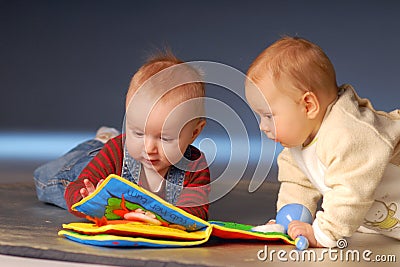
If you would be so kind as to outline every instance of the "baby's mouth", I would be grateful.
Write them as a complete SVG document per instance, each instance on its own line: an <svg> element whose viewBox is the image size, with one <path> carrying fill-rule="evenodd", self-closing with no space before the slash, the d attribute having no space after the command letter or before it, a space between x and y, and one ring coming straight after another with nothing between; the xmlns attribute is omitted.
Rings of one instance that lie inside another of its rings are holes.
<svg viewBox="0 0 400 267"><path fill-rule="evenodd" d="M144 158L143 161L145 163L149 165L154 165L160 160L156 159L148 159Z"/></svg>

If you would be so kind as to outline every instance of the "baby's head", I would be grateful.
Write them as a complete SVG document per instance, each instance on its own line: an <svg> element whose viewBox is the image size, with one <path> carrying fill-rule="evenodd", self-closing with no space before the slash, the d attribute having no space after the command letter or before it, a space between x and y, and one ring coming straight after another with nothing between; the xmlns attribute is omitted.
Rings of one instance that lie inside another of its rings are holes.
<svg viewBox="0 0 400 267"><path fill-rule="evenodd" d="M334 67L329 59L320 47L302 38L294 37L284 37L265 49L254 61L248 70L246 84L246 97L253 110L261 116L260 129L271 139L287 147L306 145L313 139L318 131L326 110L330 103L336 99L338 89Z"/></svg>
<svg viewBox="0 0 400 267"><path fill-rule="evenodd" d="M129 154L134 158L142 163L145 168L154 168L160 175L164 176L170 166L178 162L183 156L186 149L200 133L205 125L203 99L205 95L204 83L198 70L188 64L181 61L170 53L156 56L149 60L136 72L131 81L126 100L126 116L125 120L126 144Z"/></svg>

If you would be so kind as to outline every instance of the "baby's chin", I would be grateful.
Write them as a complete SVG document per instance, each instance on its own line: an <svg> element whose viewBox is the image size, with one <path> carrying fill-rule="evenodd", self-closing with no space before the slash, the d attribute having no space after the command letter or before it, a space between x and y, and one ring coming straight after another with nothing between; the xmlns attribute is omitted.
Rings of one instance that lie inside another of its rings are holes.
<svg viewBox="0 0 400 267"><path fill-rule="evenodd" d="M268 137L267 135L268 138L276 143L280 143L283 147L287 148L291 148L299 146L301 146L301 144L296 145L290 144L285 143L278 139L279 138Z"/></svg>
<svg viewBox="0 0 400 267"><path fill-rule="evenodd" d="M286 143L279 142L283 147L288 148L292 148L293 146L285 144Z"/></svg>
<svg viewBox="0 0 400 267"><path fill-rule="evenodd" d="M284 147L287 148L291 148L296 147L299 145L295 145L287 144L279 141L275 141L279 143Z"/></svg>

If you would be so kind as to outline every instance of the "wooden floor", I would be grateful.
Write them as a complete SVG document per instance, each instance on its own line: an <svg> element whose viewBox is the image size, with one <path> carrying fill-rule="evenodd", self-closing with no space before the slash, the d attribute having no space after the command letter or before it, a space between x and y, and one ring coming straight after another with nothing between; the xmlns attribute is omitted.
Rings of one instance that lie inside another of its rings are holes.
<svg viewBox="0 0 400 267"><path fill-rule="evenodd" d="M352 266L376 263L371 261L379 258L393 261L395 256L397 263L385 263L385 266L397 266L400 259L400 242L383 236L357 233L352 238L348 239L348 246L342 250L330 251L322 249L307 250L307 254L300 254L292 246L281 243L243 242L222 241L217 239L212 239L205 244L197 247L166 249L132 248L126 249L104 248L79 244L56 236L62 224L79 220L64 210L38 201L36 197L31 173L36 164L26 164L18 168L11 163L0 166L0 217L0 255L1 266L21 265L26 266L56 266L74 262L111 265L142 266L289 266L296 265L295 258L310 267L323 262L323 266ZM243 181L236 186L234 190L211 205L210 214L210 219L217 220L233 221L250 224L260 224L274 216L275 201L279 184L266 182L254 193L250 194L247 189L248 183ZM358 261L356 255L361 256Z"/></svg>

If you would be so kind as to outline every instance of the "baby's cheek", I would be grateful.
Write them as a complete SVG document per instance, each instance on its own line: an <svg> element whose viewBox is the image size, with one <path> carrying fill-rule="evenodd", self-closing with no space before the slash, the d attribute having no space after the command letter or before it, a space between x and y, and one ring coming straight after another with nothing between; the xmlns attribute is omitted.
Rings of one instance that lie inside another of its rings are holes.
<svg viewBox="0 0 400 267"><path fill-rule="evenodd" d="M173 142L168 144L163 144L163 153L165 157L171 164L174 164L178 162L183 156L183 154L180 148L179 147L179 143L177 142Z"/></svg>
<svg viewBox="0 0 400 267"><path fill-rule="evenodd" d="M141 141L134 139L128 139L127 137L126 141L126 145L129 155L134 158L137 159L137 158L141 153L141 152L143 149L143 141Z"/></svg>

